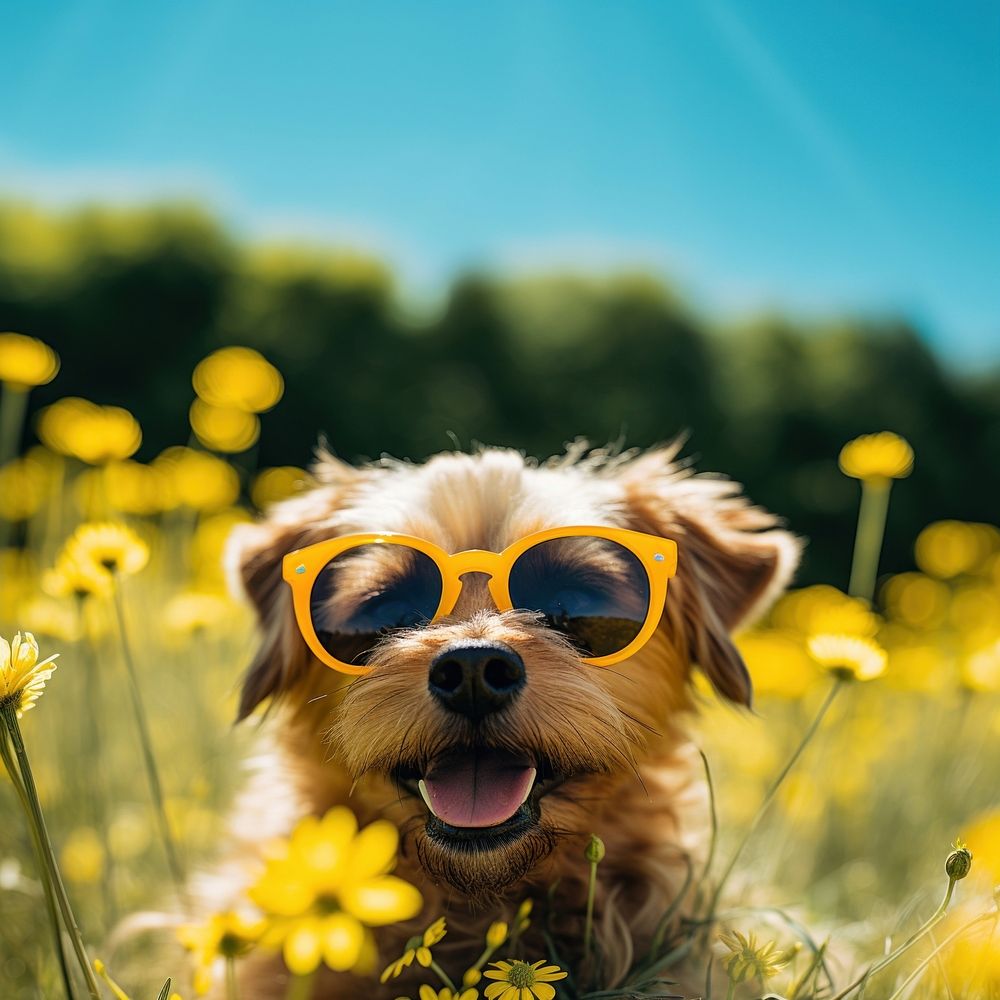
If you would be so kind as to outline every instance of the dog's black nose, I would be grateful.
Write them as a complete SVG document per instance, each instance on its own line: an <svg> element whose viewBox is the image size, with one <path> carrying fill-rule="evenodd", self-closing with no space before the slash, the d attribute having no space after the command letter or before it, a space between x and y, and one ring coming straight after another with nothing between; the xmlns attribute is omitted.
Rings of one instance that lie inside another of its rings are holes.
<svg viewBox="0 0 1000 1000"><path fill-rule="evenodd" d="M429 688L445 708L476 721L507 706L525 684L525 669L521 657L510 647L501 643L490 642L481 644L467 643L451 646L439 654L431 664L429 675Z"/></svg>

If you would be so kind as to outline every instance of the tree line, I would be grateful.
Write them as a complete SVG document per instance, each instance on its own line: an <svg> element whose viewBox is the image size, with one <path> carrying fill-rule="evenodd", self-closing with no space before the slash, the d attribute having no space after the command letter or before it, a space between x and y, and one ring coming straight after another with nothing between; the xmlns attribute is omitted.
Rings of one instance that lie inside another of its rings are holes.
<svg viewBox="0 0 1000 1000"><path fill-rule="evenodd" d="M0 327L39 337L59 351L63 366L57 380L31 394L32 412L65 394L125 406L139 418L145 434L140 459L187 439L192 369L212 349L232 343L258 348L287 380L284 398L263 419L263 432L254 454L235 458L238 465L305 465L321 432L338 455L353 461L388 454L420 460L436 451L484 443L513 446L537 457L558 453L574 438L644 447L687 434L685 450L699 469L723 472L746 484L752 498L778 512L809 542L802 579L845 585L859 488L836 469L839 448L857 434L890 428L909 439L917 456L912 478L896 485L883 566L892 571L912 566L912 540L926 523L944 518L997 522L1000 491L1000 371L961 375L944 366L905 317L839 316L811 322L775 313L721 326L692 308L664 282L639 272L593 277L565 274L513 280L479 273L457 277L434 315L408 314L385 265L364 255L314 248L248 245L195 205L168 205L126 210L92 207L58 215L11 203L0 206Z"/></svg>

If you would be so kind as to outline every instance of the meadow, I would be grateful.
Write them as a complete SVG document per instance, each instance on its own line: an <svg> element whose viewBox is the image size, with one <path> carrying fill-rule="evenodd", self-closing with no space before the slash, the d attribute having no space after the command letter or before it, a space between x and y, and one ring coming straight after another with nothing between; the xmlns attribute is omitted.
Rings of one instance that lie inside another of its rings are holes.
<svg viewBox="0 0 1000 1000"><path fill-rule="evenodd" d="M294 467L255 468L255 441L285 388L281 374L252 349L218 350L195 367L190 437L139 463L142 428L132 412L73 397L58 399L42 410L35 425L40 442L18 455L29 394L37 385L58 385L58 358L40 341L8 338L0 344L0 637L30 631L43 658L59 653L43 689L10 687L20 653L0 650L6 776L0 783L0 994L7 1000L90 996L195 997L253 948L284 948L296 997L305 998L316 962L364 964L385 914L352 913L356 949L314 949L302 923L270 912L263 888L251 917L222 916L204 927L123 935L115 929L129 914L173 909L183 898L185 878L211 863L224 839L225 818L253 743L253 722L235 728L237 681L254 645L253 617L227 587L221 556L231 527L309 483L308 471ZM887 503L907 507L910 464L922 462L899 437L865 438L841 454L814 456L864 495L852 577L793 590L740 642L758 692L753 714L722 707L704 687L695 726L714 790L715 835L699 920L671 928L660 956L625 987L585 981L579 970L557 970L520 998L663 996L652 980L677 957L713 948L723 959L703 992L712 998L1000 998L1000 952L994 884L1000 881L1000 531L990 525L947 520L929 522L911 540L914 570L887 576L876 572ZM496 924L481 956L437 982L418 951L432 949L442 930L431 928L409 956L429 970L425 998L509 997L510 969L491 964L515 948L521 914ZM32 835L30 783L16 753L15 726L22 737L53 851L89 963L104 962L121 987L83 975L53 871ZM345 834L345 844L381 878L390 865L366 840ZM60 910L63 972L51 928L51 910ZM399 917L412 905L405 888L392 886ZM850 961L872 976L858 983L846 969ZM600 864L600 847L580 864Z"/></svg>

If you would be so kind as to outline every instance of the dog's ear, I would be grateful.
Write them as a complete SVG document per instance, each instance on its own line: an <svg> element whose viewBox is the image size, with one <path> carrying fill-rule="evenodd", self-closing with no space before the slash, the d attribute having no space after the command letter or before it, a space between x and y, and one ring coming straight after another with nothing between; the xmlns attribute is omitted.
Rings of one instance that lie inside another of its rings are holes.
<svg viewBox="0 0 1000 1000"><path fill-rule="evenodd" d="M282 560L286 553L336 534L334 517L348 493L366 474L322 452L312 472L319 485L308 492L277 504L261 522L237 526L228 540L226 557L231 585L248 596L256 611L262 635L260 645L244 676L237 721L243 720L265 699L278 696L294 687L304 676L312 658L295 622L290 589L282 578Z"/></svg>
<svg viewBox="0 0 1000 1000"><path fill-rule="evenodd" d="M751 623L764 612L788 584L801 556L801 540L779 527L777 517L751 504L742 494L740 485L719 477L696 475L676 462L677 446L650 451L622 465L618 473L629 518L637 529L674 539L678 547L678 570L669 587L666 614L684 636L690 661L698 665L721 695L749 707L753 690L749 674L730 633Z"/></svg>

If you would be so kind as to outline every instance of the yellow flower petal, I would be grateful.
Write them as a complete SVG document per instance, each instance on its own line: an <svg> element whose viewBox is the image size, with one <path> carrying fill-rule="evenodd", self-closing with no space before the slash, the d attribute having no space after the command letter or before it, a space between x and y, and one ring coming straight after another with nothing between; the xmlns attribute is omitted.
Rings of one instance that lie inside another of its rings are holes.
<svg viewBox="0 0 1000 1000"><path fill-rule="evenodd" d="M199 997L205 995L210 991L212 984L212 971L210 966L199 966L194 973L194 979L193 983L195 992Z"/></svg>
<svg viewBox="0 0 1000 1000"><path fill-rule="evenodd" d="M553 981L565 978L569 974L561 969L557 966L551 965L547 965L535 970L535 978L544 981Z"/></svg>
<svg viewBox="0 0 1000 1000"><path fill-rule="evenodd" d="M46 384L52 380L59 369L59 359L57 354L47 345L41 341L22 334L11 332L0 333L0 379L16 391L24 391L31 387Z"/></svg>
<svg viewBox="0 0 1000 1000"><path fill-rule="evenodd" d="M888 658L884 649L875 641L856 636L832 634L811 635L806 644L812 657L829 671L841 678L863 681L874 679L884 673Z"/></svg>
<svg viewBox="0 0 1000 1000"><path fill-rule="evenodd" d="M429 947L435 945L446 935L447 931L446 921L444 917L440 917L431 924L425 931L422 937L423 944Z"/></svg>
<svg viewBox="0 0 1000 1000"><path fill-rule="evenodd" d="M344 888L340 895L341 904L345 910L370 926L380 926L412 918L419 912L423 904L422 896L414 886L395 876L383 876L358 884L350 885Z"/></svg>
<svg viewBox="0 0 1000 1000"><path fill-rule="evenodd" d="M350 854L351 840L356 829L356 821L349 809L337 808L328 813L321 821L309 816L298 825L292 835L292 853L307 873L307 877L320 892L335 890L342 881Z"/></svg>
<svg viewBox="0 0 1000 1000"><path fill-rule="evenodd" d="M356 965L360 956L364 942L365 932L361 924L355 919L347 914L339 913L324 919L322 928L323 959L327 966L336 971L346 971Z"/></svg>
<svg viewBox="0 0 1000 1000"><path fill-rule="evenodd" d="M432 954L429 948L421 946L416 949L415 953L418 964L426 968L430 967L432 960Z"/></svg>
<svg viewBox="0 0 1000 1000"><path fill-rule="evenodd" d="M438 995L436 991L429 986L422 984L419 988L419 1000L438 1000Z"/></svg>
<svg viewBox="0 0 1000 1000"><path fill-rule="evenodd" d="M539 982L532 985L531 990L538 1000L552 1000L555 996L555 989L546 982Z"/></svg>
<svg viewBox="0 0 1000 1000"><path fill-rule="evenodd" d="M353 881L362 881L388 872L394 864L398 845L398 829L391 823L383 819L371 823L357 835L354 842L349 877Z"/></svg>
<svg viewBox="0 0 1000 1000"><path fill-rule="evenodd" d="M12 704L18 717L31 708L37 700L56 667L53 661L58 654L54 654L42 661L38 661L39 649L33 635L29 632L16 634L10 644L0 636L0 703Z"/></svg>
<svg viewBox="0 0 1000 1000"><path fill-rule="evenodd" d="M911 446L901 437L891 432L886 431L874 434L864 435L847 443L841 451L839 459L840 467L846 476L865 480L886 480L908 476L912 470L914 457Z"/></svg>
<svg viewBox="0 0 1000 1000"><path fill-rule="evenodd" d="M513 989L505 979L504 981L491 983L486 988L484 994L485 1000L496 1000L502 995L507 994Z"/></svg>
<svg viewBox="0 0 1000 1000"><path fill-rule="evenodd" d="M309 883L302 879L294 876L288 866L280 863L269 868L265 874L249 891L250 898L263 910L271 914L292 917L301 915L311 907L316 898L316 891Z"/></svg>
<svg viewBox="0 0 1000 1000"><path fill-rule="evenodd" d="M300 922L286 938L283 947L283 955L286 966L294 975L306 975L314 971L319 966L323 948L323 940L319 922L313 918Z"/></svg>
<svg viewBox="0 0 1000 1000"><path fill-rule="evenodd" d="M401 957L387 966L380 977L380 981L384 983L390 978L396 978L412 963L415 953L413 949L408 949Z"/></svg>

